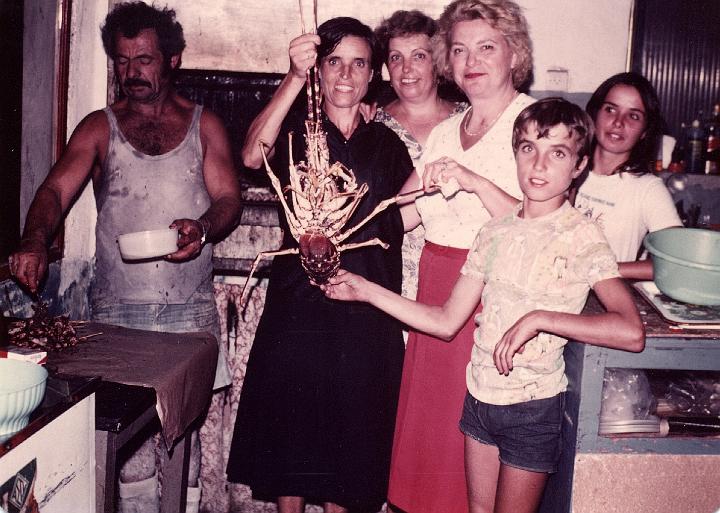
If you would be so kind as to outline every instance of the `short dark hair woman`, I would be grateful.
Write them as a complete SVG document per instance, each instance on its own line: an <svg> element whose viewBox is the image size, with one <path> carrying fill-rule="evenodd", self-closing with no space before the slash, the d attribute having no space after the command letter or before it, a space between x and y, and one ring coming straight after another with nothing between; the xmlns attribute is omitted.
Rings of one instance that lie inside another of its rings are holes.
<svg viewBox="0 0 720 513"><path fill-rule="evenodd" d="M302 513L306 498L322 504L326 512L377 511L385 500L394 423L404 348L400 324L376 309L332 301L308 281L297 255L275 256L264 309L251 350L242 391L228 467L229 480L250 485L255 496L277 499L280 513ZM289 184L288 132L294 132L292 155L294 162L305 160L303 136L306 113L290 111L295 100L305 88L306 71L317 62L322 96L322 117L331 162L340 162L353 171L358 182L370 188L346 226L353 226L383 200L395 196L413 169L405 146L391 130L379 123L364 121L358 108L379 68L371 30L353 18L334 18L318 26L318 34L305 34L290 41L290 69L269 104L252 123L243 150L244 165L255 169L262 164L261 141L275 156L273 167L283 185ZM397 208L389 208L344 242L361 242L377 237L390 245L387 250L374 246L342 252L342 266L400 291L403 225ZM281 213L285 235L284 248L297 246Z"/></svg>

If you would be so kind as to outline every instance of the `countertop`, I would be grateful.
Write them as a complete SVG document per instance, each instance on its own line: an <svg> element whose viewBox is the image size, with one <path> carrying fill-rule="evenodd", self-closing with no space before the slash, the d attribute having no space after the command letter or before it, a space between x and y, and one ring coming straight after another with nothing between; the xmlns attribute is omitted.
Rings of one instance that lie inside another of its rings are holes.
<svg viewBox="0 0 720 513"><path fill-rule="evenodd" d="M96 377L82 377L59 374L51 371L48 377L45 395L41 405L30 415L30 421L27 426L0 445L0 457L7 453L75 405L96 391L100 385L100 379Z"/></svg>
<svg viewBox="0 0 720 513"><path fill-rule="evenodd" d="M658 313L652 305L643 298L639 292L633 288L629 283L635 304L639 311L645 327L646 333L646 338L650 339L655 338L684 338L716 340L720 339L720 330L716 329L689 328L683 328L667 321ZM605 311L595 295L591 292L584 310L585 314L601 313Z"/></svg>

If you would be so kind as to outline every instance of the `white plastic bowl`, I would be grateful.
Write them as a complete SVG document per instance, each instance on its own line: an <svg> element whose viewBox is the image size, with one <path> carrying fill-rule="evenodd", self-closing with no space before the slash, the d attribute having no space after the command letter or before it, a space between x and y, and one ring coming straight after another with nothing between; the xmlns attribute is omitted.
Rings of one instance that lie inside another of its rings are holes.
<svg viewBox="0 0 720 513"><path fill-rule="evenodd" d="M177 251L178 229L164 229L136 232L119 235L117 239L121 255L124 260L135 260L162 257Z"/></svg>
<svg viewBox="0 0 720 513"><path fill-rule="evenodd" d="M22 429L28 424L30 414L38 407L45 393L46 381L48 374L44 367L35 363L3 358L0 362L0 442Z"/></svg>

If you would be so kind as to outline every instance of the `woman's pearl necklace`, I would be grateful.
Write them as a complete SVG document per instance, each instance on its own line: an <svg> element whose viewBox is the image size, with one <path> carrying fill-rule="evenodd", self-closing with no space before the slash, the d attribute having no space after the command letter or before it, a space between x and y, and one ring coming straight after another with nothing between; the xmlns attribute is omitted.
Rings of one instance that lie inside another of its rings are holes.
<svg viewBox="0 0 720 513"><path fill-rule="evenodd" d="M468 130L469 121L471 117L473 107L470 108L462 124L462 127L465 134L471 137L483 136L490 130L507 108L518 95L516 90L510 99L497 114L489 124L483 119L478 132L472 132Z"/></svg>

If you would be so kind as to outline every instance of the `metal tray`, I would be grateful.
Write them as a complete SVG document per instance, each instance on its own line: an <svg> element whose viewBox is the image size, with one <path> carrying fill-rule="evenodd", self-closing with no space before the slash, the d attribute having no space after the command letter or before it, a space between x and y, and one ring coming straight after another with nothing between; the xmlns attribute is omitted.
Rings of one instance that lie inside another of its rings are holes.
<svg viewBox="0 0 720 513"><path fill-rule="evenodd" d="M684 303L676 301L663 294L652 281L640 281L632 285L649 304L666 320L671 323L678 324L685 324L689 325L694 324L714 325L717 324L720 328L720 306L703 306Z"/></svg>

